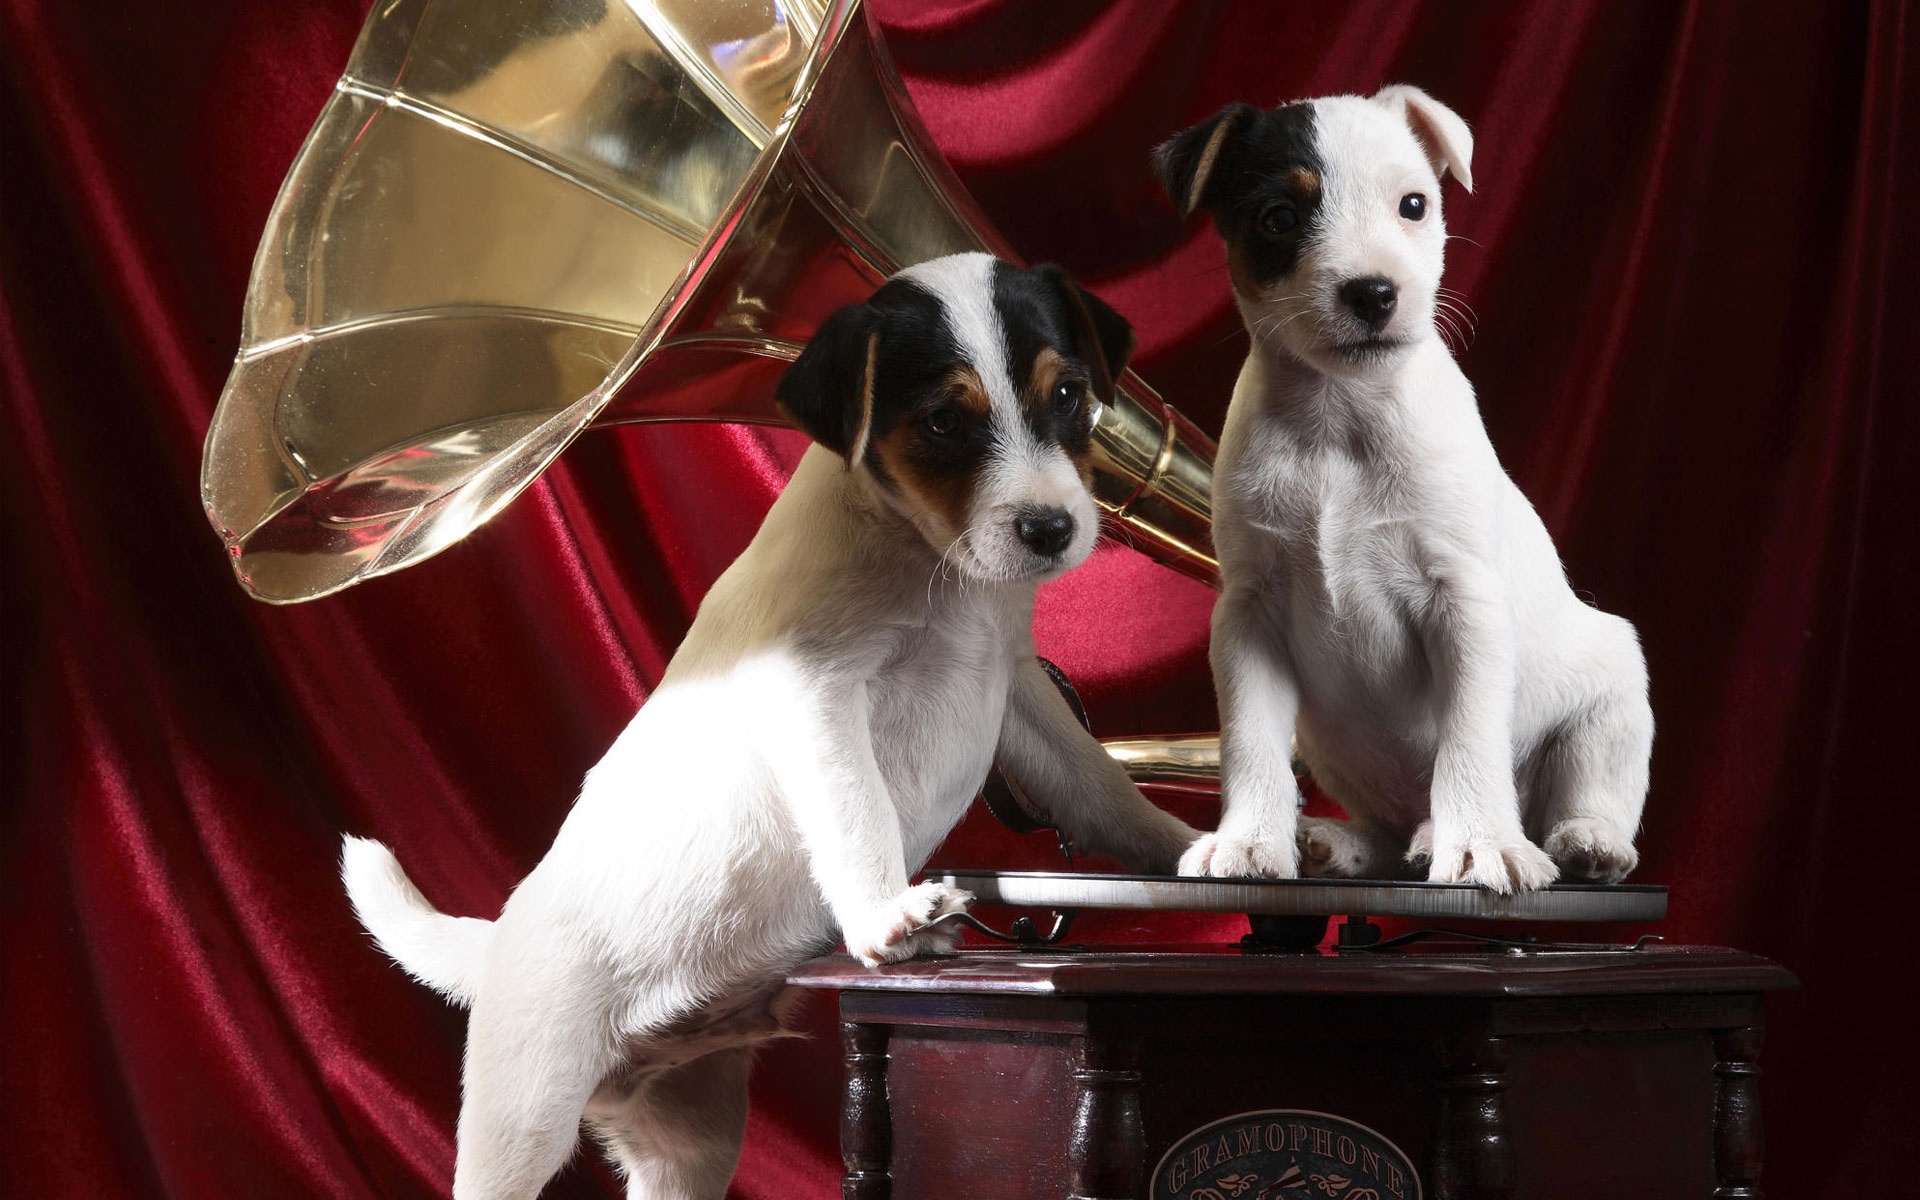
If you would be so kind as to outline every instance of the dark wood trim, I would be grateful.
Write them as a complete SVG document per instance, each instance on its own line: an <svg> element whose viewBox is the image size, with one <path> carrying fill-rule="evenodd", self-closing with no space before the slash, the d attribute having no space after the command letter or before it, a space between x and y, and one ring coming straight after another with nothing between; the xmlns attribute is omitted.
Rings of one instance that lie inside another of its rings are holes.
<svg viewBox="0 0 1920 1200"><path fill-rule="evenodd" d="M1141 1073L1138 1069L1138 1046L1129 1038L1091 1034L1075 1039L1080 1063L1072 1073L1078 1092L1069 1145L1069 1200L1132 1200L1145 1192L1144 1140L1140 1104Z"/></svg>
<svg viewBox="0 0 1920 1200"><path fill-rule="evenodd" d="M1446 1040L1439 1046L1438 1107L1433 1154L1434 1200L1510 1200L1515 1194L1515 1170L1505 1100L1508 1083L1503 1039L1485 1036Z"/></svg>
<svg viewBox="0 0 1920 1200"><path fill-rule="evenodd" d="M1719 1031L1714 1037L1716 1086L1713 1119L1714 1154L1716 1181L1715 1200L1760 1200L1762 1192L1759 1186L1764 1147L1759 1091L1761 1027L1757 1024Z"/></svg>
<svg viewBox="0 0 1920 1200"><path fill-rule="evenodd" d="M845 1168L842 1182L843 1200L891 1200L892 1119L888 1093L889 1027L843 1021L841 1029L846 1071L841 1126L842 1157Z"/></svg>
<svg viewBox="0 0 1920 1200"><path fill-rule="evenodd" d="M1072 1036L1085 1029L1088 1001L1061 999L1043 995L943 994L921 990L894 992L848 990L841 993L841 1019L900 1027L918 1025L961 1028L974 1027L1021 1031L1037 1035Z"/></svg>
<svg viewBox="0 0 1920 1200"><path fill-rule="evenodd" d="M1793 975L1764 958L1718 947L1654 946L1631 952L1445 955L1436 953L1316 955L1243 954L1233 946L1198 946L1179 949L1003 951L970 949L955 957L910 961L874 971L841 954L806 962L788 977L796 986L838 989L848 996L866 993L1056 997L1278 995L1299 996L1425 995L1514 999L1599 996L1749 994L1795 986Z"/></svg>

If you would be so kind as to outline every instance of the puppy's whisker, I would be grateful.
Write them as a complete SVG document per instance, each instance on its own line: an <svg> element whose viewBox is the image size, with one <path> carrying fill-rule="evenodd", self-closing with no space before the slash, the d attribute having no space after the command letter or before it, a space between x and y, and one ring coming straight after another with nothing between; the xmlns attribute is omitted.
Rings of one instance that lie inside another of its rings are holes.
<svg viewBox="0 0 1920 1200"><path fill-rule="evenodd" d="M1248 328L1249 335L1257 339L1279 330L1307 309L1297 310L1291 314L1284 314L1276 309L1307 299L1304 291L1288 294L1263 297L1262 302L1269 310L1253 321Z"/></svg>
<svg viewBox="0 0 1920 1200"><path fill-rule="evenodd" d="M926 594L929 607L933 600L933 587L936 577L944 584L951 578L947 572L950 557L961 542L972 531L970 527L952 540L942 552L929 575ZM965 575L963 571L960 581L960 592L963 597L965 593Z"/></svg>
<svg viewBox="0 0 1920 1200"><path fill-rule="evenodd" d="M1473 341L1473 335L1481 330L1474 318L1459 310L1459 305L1443 298L1435 298L1434 303L1434 321L1442 321L1452 328L1453 332L1464 343Z"/></svg>
<svg viewBox="0 0 1920 1200"><path fill-rule="evenodd" d="M1250 334L1256 341L1277 334L1304 316L1314 315L1314 310L1310 308L1302 308L1286 314L1270 313L1258 319L1249 329Z"/></svg>
<svg viewBox="0 0 1920 1200"><path fill-rule="evenodd" d="M942 558L944 563L947 556L957 549L971 551L971 540L991 522L971 524L963 529L950 545ZM963 598L966 594L969 582L969 572L963 568L955 561L954 566L958 569L957 584L958 592ZM946 578L944 571L941 577Z"/></svg>
<svg viewBox="0 0 1920 1200"><path fill-rule="evenodd" d="M1111 524L1103 521L1101 525L1101 533L1096 539L1096 547L1103 543L1116 546L1121 546L1131 550L1139 551L1141 547L1132 534L1124 525Z"/></svg>
<svg viewBox="0 0 1920 1200"><path fill-rule="evenodd" d="M1436 290L1438 299L1465 316L1471 324L1477 327L1477 314L1463 296L1457 292L1443 287Z"/></svg>

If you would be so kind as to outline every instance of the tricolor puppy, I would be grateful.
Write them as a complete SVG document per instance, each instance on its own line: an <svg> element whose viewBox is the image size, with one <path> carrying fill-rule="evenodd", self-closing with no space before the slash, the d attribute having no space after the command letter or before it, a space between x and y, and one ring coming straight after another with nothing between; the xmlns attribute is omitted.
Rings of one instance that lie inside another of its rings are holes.
<svg viewBox="0 0 1920 1200"><path fill-rule="evenodd" d="M1378 876L1426 859L1431 881L1476 883L1503 892L1540 887L1558 877L1616 882L1633 869L1653 732L1644 662L1633 626L1575 598L1542 521L1496 460L1469 385L1436 332L1445 241L1439 176L1449 170L1470 189L1471 134L1458 116L1417 89L1394 85L1369 98L1342 95L1263 110L1237 104L1159 147L1157 174L1179 206L1209 211L1228 248L1231 284L1253 344L1230 403L1214 478L1214 530L1223 578L1210 649L1222 720L1224 813L1219 827L1184 856L1182 874ZM1302 821L1287 748L1293 735L1316 780L1343 804L1351 821Z"/></svg>
<svg viewBox="0 0 1920 1200"><path fill-rule="evenodd" d="M956 933L929 923L966 905L966 894L909 879L964 813L996 759L1079 840L1149 871L1170 871L1196 832L1148 803L1076 720L1035 659L1030 627L1036 585L1083 561L1097 538L1097 516L1088 488L1090 430L1133 346L1126 322L1055 269L1016 270L985 255L960 255L913 267L828 321L779 383L779 404L815 441L749 547L712 588L659 686L587 780L550 851L490 922L435 912L380 843L348 838L342 871L356 911L383 948L414 976L471 1009L454 1191L459 1200L528 1200L572 1153L582 1118L627 1175L629 1197L720 1199L737 1160L746 1114L749 1047L777 1031L784 974L840 939L868 965L951 949Z"/></svg>

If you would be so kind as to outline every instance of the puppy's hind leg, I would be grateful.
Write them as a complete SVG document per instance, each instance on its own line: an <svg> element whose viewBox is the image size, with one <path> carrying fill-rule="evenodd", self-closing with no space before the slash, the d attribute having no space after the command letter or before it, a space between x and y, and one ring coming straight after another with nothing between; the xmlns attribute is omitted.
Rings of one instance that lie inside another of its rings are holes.
<svg viewBox="0 0 1920 1200"><path fill-rule="evenodd" d="M478 995L469 1028L453 1190L454 1200L535 1200L545 1183L568 1160L577 1144L582 1113L597 1084L617 1062L604 1003L596 997L568 993L564 987L552 987L535 973L517 976L497 970Z"/></svg>
<svg viewBox="0 0 1920 1200"><path fill-rule="evenodd" d="M588 1124L626 1176L628 1200L723 1200L740 1155L748 1109L747 1078L751 1049L740 1048L716 1051L684 1063L603 1088L588 1108Z"/></svg>
<svg viewBox="0 0 1920 1200"><path fill-rule="evenodd" d="M1634 843L1648 789L1654 718L1648 703L1645 664L1630 624L1609 616L1607 635L1592 669L1604 683L1594 696L1564 723L1545 752L1537 777L1539 827L1544 829L1543 847L1569 881L1613 883L1624 879L1639 862Z"/></svg>
<svg viewBox="0 0 1920 1200"><path fill-rule="evenodd" d="M1389 830L1359 816L1346 820L1302 815L1300 819L1298 839L1302 877L1380 879L1397 877L1402 873L1400 840Z"/></svg>
<svg viewBox="0 0 1920 1200"><path fill-rule="evenodd" d="M1302 877L1387 879L1401 877L1407 873L1403 859L1407 841L1404 830L1397 831L1373 814L1390 810L1360 775L1348 774L1330 761L1320 760L1314 766L1314 781L1345 809L1349 819L1300 816L1298 838Z"/></svg>

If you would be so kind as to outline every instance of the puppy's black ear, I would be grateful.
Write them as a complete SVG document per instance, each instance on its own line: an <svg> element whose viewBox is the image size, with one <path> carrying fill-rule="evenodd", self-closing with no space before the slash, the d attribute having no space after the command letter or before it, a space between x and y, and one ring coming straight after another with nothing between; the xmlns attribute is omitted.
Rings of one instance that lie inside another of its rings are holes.
<svg viewBox="0 0 1920 1200"><path fill-rule="evenodd" d="M1235 103L1157 147L1151 154L1155 175L1184 217L1199 208L1208 207L1208 190L1227 145L1246 125L1257 109L1245 103Z"/></svg>
<svg viewBox="0 0 1920 1200"><path fill-rule="evenodd" d="M880 313L868 304L844 306L825 321L798 358L781 377L776 389L776 403L785 417L821 445L843 457L850 468L863 457L871 428L874 380L880 333Z"/></svg>
<svg viewBox="0 0 1920 1200"><path fill-rule="evenodd" d="M1103 402L1110 402L1114 394L1115 381L1129 361L1136 344L1135 334L1129 322L1097 296L1078 285L1057 265L1041 263L1034 271L1050 281L1063 300L1073 332L1076 354L1087 363L1094 376L1092 384L1095 395Z"/></svg>

